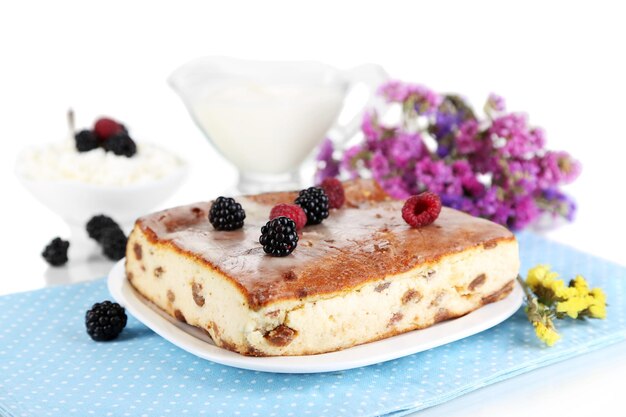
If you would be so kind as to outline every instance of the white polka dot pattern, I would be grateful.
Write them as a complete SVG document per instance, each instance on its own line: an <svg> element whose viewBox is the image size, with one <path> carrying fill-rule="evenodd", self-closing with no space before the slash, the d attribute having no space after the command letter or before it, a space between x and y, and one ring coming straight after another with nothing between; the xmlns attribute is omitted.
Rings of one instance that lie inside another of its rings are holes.
<svg viewBox="0 0 626 417"><path fill-rule="evenodd" d="M523 261L522 272L537 263L548 263L567 279L578 273L585 275L593 286L602 286L608 293L608 319L591 323L558 323L563 339L551 349L536 341L532 328L521 311L500 325L474 336L434 349L389 362L349 371L322 374L296 375L261 373L230 368L197 358L163 340L132 317L119 339L105 343L92 342L85 332L84 313L93 303L110 298L104 280L0 297L0 416L204 416L288 416L399 415L436 405L478 388L554 362L626 339L626 304L624 300L626 269L546 240L538 236L524 233L519 236Z"/></svg>

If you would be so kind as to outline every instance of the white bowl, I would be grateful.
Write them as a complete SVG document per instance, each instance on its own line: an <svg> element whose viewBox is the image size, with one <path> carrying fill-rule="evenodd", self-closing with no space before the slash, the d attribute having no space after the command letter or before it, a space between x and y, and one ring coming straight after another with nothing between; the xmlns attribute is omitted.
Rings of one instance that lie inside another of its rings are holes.
<svg viewBox="0 0 626 417"><path fill-rule="evenodd" d="M173 194L183 182L188 170L186 163L181 159L181 165L169 174L157 179L126 185L102 185L79 182L74 180L36 180L27 178L16 168L16 174L19 180L34 197L65 220L71 229L83 228L90 218L101 213L109 216L122 225L132 224L139 216L149 213Z"/></svg>

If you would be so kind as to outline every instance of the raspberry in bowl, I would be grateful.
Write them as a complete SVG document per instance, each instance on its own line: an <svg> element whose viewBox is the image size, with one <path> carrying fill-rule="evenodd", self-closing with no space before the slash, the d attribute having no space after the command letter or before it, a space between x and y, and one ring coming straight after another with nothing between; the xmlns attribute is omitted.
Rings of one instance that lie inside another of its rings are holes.
<svg viewBox="0 0 626 417"><path fill-rule="evenodd" d="M67 140L26 148L19 154L15 168L16 175L25 188L39 201L63 218L70 227L72 234L86 239L85 225L94 215L103 213L114 218L122 225L128 226L139 216L154 209L172 195L182 183L187 174L187 165L182 158L158 146L132 139L126 126L109 118L101 118L96 121L95 126L90 129L75 130L70 122L72 134ZM102 120L108 120L103 125Z"/></svg>

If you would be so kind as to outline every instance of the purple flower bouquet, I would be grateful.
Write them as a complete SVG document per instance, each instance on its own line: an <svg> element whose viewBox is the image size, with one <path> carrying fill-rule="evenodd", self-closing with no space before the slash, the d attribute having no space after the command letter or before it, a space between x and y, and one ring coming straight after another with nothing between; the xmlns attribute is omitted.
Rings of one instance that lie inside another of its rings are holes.
<svg viewBox="0 0 626 417"><path fill-rule="evenodd" d="M334 149L333 142L327 139L319 149L316 181L345 174L350 177L372 177L393 197L403 199L427 190L439 194L444 205L494 221L515 230L523 229L545 214L555 218L573 219L576 207L574 201L559 189L561 185L571 182L580 174L581 164L564 151L548 151L543 130L529 125L524 114L506 112L503 98L491 94L484 107L485 118L481 119L466 101L457 95L440 95L422 86L392 81L380 87L379 92L390 105L401 105L401 120L397 125L389 126L383 124L377 111L373 109L366 113L362 122L363 142L343 150Z"/></svg>

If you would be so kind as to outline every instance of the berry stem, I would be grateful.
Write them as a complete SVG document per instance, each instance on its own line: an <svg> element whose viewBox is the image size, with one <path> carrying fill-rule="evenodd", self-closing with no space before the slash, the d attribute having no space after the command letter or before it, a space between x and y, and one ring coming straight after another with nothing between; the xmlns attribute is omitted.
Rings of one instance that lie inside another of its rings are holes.
<svg viewBox="0 0 626 417"><path fill-rule="evenodd" d="M67 121L69 132L70 138L74 138L75 130L75 116L74 112L72 108L69 108L67 112Z"/></svg>

